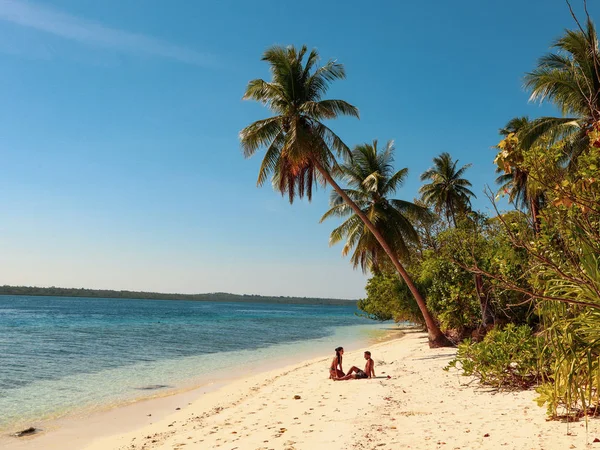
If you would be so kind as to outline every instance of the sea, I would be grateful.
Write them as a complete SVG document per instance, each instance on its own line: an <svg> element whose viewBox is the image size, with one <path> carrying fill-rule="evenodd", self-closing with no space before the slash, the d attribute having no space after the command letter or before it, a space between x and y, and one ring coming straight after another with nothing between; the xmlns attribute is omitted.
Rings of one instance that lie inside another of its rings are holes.
<svg viewBox="0 0 600 450"><path fill-rule="evenodd" d="M334 353L334 347L356 348L382 336L386 327L358 316L355 304L344 306L156 300L21 296L0 296L0 433L42 421L55 419L74 413L89 413L118 405L182 390L257 371L266 366ZM324 364L324 377L329 376Z"/></svg>

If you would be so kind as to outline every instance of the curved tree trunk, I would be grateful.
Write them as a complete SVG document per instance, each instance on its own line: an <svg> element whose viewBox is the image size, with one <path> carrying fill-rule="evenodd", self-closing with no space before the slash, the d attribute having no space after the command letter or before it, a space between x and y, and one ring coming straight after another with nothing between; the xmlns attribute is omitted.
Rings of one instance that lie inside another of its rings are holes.
<svg viewBox="0 0 600 450"><path fill-rule="evenodd" d="M413 282L411 278L402 265L391 248L374 225L363 212L348 196L340 187L329 173L319 163L315 161L315 167L333 188L355 212L372 233L388 256L396 269L409 288L415 299L425 321L428 333L430 348L453 346L453 345L442 332L431 316L428 310L424 299Z"/></svg>
<svg viewBox="0 0 600 450"><path fill-rule="evenodd" d="M457 228L457 224L456 219L454 207L453 203L450 203L449 208L451 212L451 216L454 227L455 228Z"/></svg>

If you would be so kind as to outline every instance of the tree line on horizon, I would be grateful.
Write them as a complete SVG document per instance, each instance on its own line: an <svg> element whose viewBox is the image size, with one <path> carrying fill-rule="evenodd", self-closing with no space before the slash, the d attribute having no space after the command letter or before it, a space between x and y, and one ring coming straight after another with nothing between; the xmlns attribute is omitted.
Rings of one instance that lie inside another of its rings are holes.
<svg viewBox="0 0 600 450"><path fill-rule="evenodd" d="M562 117L514 117L501 127L495 153L497 191L485 191L496 214L491 215L472 209L471 199L475 197L466 174L470 164L462 165L446 151L434 157L432 167L421 175L420 197L411 201L394 198L408 174L408 168L395 169L393 141L382 145L376 138L351 148L325 123L342 115L359 118L358 108L344 100L324 98L331 83L346 77L343 65L331 59L321 66L316 49L275 46L268 48L261 59L269 65L271 80L256 79L249 81L243 98L260 102L273 114L241 130L240 141L245 158L265 150L257 181L260 187L267 181L292 203L297 198L311 198L314 184L331 185L330 207L320 220L343 219L330 235L330 244L343 243L342 254L349 255L352 266L372 274L366 285L367 296L357 304L367 316L379 320L409 320L423 325L428 333L430 347L459 345L457 358L451 365L495 387L538 387L538 403L547 405L551 417L586 415L600 410L600 175L600 54L595 26L590 17L582 24L571 11L577 28L565 31L523 80L532 101L552 104L562 113ZM495 201L505 195L513 209L500 212Z"/></svg>
<svg viewBox="0 0 600 450"><path fill-rule="evenodd" d="M247 302L264 303L332 305L343 306L355 304L357 301L340 299L284 296L269 296L250 294L235 294L220 292L213 293L193 294L165 293L122 290L112 290L77 288L18 286L2 285L0 289L0 295L36 296L73 297L96 298L141 299L166 300L202 301L223 302Z"/></svg>

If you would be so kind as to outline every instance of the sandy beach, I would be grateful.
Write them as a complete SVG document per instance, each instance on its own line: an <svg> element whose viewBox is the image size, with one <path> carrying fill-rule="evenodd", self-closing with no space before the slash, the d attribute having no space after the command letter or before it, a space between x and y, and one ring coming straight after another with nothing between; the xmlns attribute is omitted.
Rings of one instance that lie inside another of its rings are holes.
<svg viewBox="0 0 600 450"><path fill-rule="evenodd" d="M422 449L545 449L600 448L600 443L592 443L600 434L600 421L591 418L586 427L585 420L570 424L546 421L544 411L533 402L535 392L492 392L455 373L441 370L456 352L452 349L428 349L425 333L409 332L405 337L371 346L377 379L336 382L327 379L329 356L239 379L211 392L169 398L159 414L157 404L140 402L127 415L136 415L145 425L138 424L127 433L112 434L109 426L102 437L103 427L124 411L118 409L105 413L104 419L93 424L96 436L93 441L74 430L69 433L54 432L43 436L17 439L7 448L84 448L88 450L130 449L268 449ZM347 349L343 360L346 371L351 365L364 365L363 349ZM172 413L165 413L165 407L172 409Z"/></svg>

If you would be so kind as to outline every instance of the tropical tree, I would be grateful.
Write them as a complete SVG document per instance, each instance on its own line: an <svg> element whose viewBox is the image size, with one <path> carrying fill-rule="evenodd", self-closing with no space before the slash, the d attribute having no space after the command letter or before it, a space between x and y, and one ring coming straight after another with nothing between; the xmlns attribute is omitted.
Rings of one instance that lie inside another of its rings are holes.
<svg viewBox="0 0 600 450"><path fill-rule="evenodd" d="M430 183L423 185L420 189L423 200L426 204L431 205L438 214L445 213L448 222L452 221L455 227L457 223L456 218L456 213L464 213L470 209L470 197L476 198L475 194L469 189L472 185L468 180L462 177L465 172L472 164L468 164L463 166L457 170L458 160L454 161L449 153L445 152L433 159L434 166L426 171L421 176L421 180L425 181L429 179Z"/></svg>
<svg viewBox="0 0 600 450"><path fill-rule="evenodd" d="M428 329L430 346L435 347L450 344L428 312L425 302L407 272L397 259L393 250L366 215L362 211L339 186L333 176L340 171L335 156L349 157L350 150L337 135L322 122L343 115L359 117L358 108L342 100L323 100L331 82L345 78L344 66L332 60L321 66L317 66L319 55L315 49L308 53L305 45L299 50L291 46L287 47L275 46L266 50L262 59L270 65L271 81L256 79L249 82L243 98L257 101L268 107L274 116L251 123L239 133L244 156L249 158L260 148L267 148L259 172L257 184L262 186L271 174L274 189L288 196L291 203L296 196L311 198L313 185L318 182L323 185L330 184L361 219L367 228L371 231L409 287L419 305Z"/></svg>
<svg viewBox="0 0 600 450"><path fill-rule="evenodd" d="M531 152L532 148L524 150L518 138L518 133L528 128L532 122L526 117L518 117L510 120L505 127L499 130L503 138L496 148L500 150L494 162L498 165L496 172L500 174L495 180L499 187L498 194L508 194L509 201L519 208L525 208L530 212L534 230L538 234L540 227L539 212L544 203L544 190L537 182L530 177L529 171L524 163L524 153Z"/></svg>
<svg viewBox="0 0 600 450"><path fill-rule="evenodd" d="M430 183L424 184L420 189L423 201L427 204L432 206L435 212L439 214L444 213L449 224L452 222L456 230L457 224L456 214L464 215L471 207L470 197L477 197L469 188L473 185L466 179L462 177L471 164L464 165L457 171L458 160L454 161L449 153L445 152L432 159L435 164L421 175L421 182L429 179ZM483 306L487 303L483 280L481 274L475 274L473 278L478 298Z"/></svg>
<svg viewBox="0 0 600 450"><path fill-rule="evenodd" d="M525 76L525 88L531 91L530 100L542 102L549 101L559 108L564 117L542 117L529 122L527 127L520 130L519 137L523 146L527 148L533 145L539 139L544 137L552 143L559 143L570 162L574 164L580 154L588 148L588 133L594 123L600 120L600 53L598 47L598 39L593 22L588 17L586 29L566 30L564 35L556 41L553 46L556 52L548 54L539 59L537 67Z"/></svg>
<svg viewBox="0 0 600 450"><path fill-rule="evenodd" d="M407 167L394 173L393 163L394 144L390 140L380 152L378 143L375 139L373 142L359 145L353 149L351 156L340 168L342 177L349 188L343 190L370 220L395 252L395 258L405 259L409 257L409 243L418 243L419 236L408 216L425 218L430 215L426 208L407 201L390 198L404 182L408 173ZM383 263L387 262L387 256L373 234L364 225L360 218L336 191L332 191L330 201L331 208L321 217L321 222L332 217L347 218L342 224L333 230L330 236L330 245L334 245L341 241L347 240L341 253L345 256L354 249L350 260L355 268L360 266L365 274L367 270L378 271Z"/></svg>

